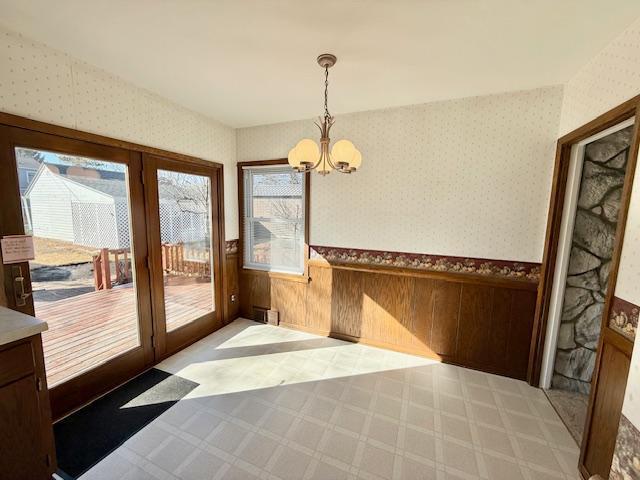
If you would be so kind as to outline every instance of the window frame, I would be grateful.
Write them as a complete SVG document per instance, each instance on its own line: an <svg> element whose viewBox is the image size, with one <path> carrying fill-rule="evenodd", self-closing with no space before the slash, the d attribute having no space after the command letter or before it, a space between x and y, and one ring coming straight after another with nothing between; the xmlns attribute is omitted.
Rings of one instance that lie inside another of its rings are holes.
<svg viewBox="0 0 640 480"><path fill-rule="evenodd" d="M238 162L237 165L238 201L239 221L239 242L238 249L242 270L258 274L266 275L272 278L281 278L289 280L295 280L308 283L309 277L308 273L309 247L310 191L310 172L304 174L305 181L303 194L304 202L304 224L303 233L304 237L303 256L303 272L299 273L280 271L274 271L257 267L250 265L245 265L245 257L244 253L245 247L245 209L244 186L244 167L277 166L284 166L288 165L287 159L277 159L273 160L252 161Z"/></svg>

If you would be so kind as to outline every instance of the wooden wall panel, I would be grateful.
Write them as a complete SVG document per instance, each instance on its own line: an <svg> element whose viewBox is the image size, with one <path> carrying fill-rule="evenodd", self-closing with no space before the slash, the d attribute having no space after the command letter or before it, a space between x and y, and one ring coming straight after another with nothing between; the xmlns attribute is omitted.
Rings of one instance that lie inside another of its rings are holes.
<svg viewBox="0 0 640 480"><path fill-rule="evenodd" d="M436 358L456 357L461 288L461 284L422 278L416 278L414 283L413 306L413 314L415 335L412 344L419 350L424 350L427 355Z"/></svg>
<svg viewBox="0 0 640 480"><path fill-rule="evenodd" d="M511 290L510 319L507 344L507 350L506 354L507 368L506 375L516 378L526 378L528 368L529 358L522 353L525 351L530 351L530 339L533 334L533 326L535 314L537 297L536 292L517 290Z"/></svg>
<svg viewBox="0 0 640 480"><path fill-rule="evenodd" d="M592 401L591 424L583 443L584 453L583 451L584 467L590 475L598 474L604 478L608 478L616 441L630 363L630 357L613 344L605 342L602 347L598 377Z"/></svg>
<svg viewBox="0 0 640 480"><path fill-rule="evenodd" d="M500 370L501 367L508 364L507 352L509 332L512 319L511 311L512 309L513 291L494 288L492 292L491 315L488 336L488 356L486 359L487 367L495 371Z"/></svg>
<svg viewBox="0 0 640 480"><path fill-rule="evenodd" d="M282 325L426 356L461 365L522 379L526 378L536 295L535 286L515 280L509 282L501 279L493 284L485 278L469 277L454 274L429 276L422 273L378 271L351 265L347 268L309 263L309 283L268 276L261 272L244 271L240 273L241 309L243 316L249 316L254 306L279 310Z"/></svg>
<svg viewBox="0 0 640 480"><path fill-rule="evenodd" d="M458 357L461 363L468 365L479 366L489 364L488 359L491 354L490 348L491 338L492 309L494 288L480 285L464 285L462 287L461 297L458 342Z"/></svg>
<svg viewBox="0 0 640 480"><path fill-rule="evenodd" d="M226 277L224 280L226 284L227 319L225 319L226 324L238 317L240 313L240 291L238 265L238 254L226 254ZM231 300L232 295L235 296L235 301Z"/></svg>
<svg viewBox="0 0 640 480"><path fill-rule="evenodd" d="M411 345L413 336L413 319L411 313L411 299L413 291L413 278L401 276L371 274L366 272L363 276L364 286L362 304L362 324L361 337L371 339L383 343L388 343L396 345Z"/></svg>
<svg viewBox="0 0 640 480"><path fill-rule="evenodd" d="M350 270L338 270L332 269L332 279L333 287L331 299L331 332L357 338L362 337L361 332L363 328L363 314L364 273Z"/></svg>
<svg viewBox="0 0 640 480"><path fill-rule="evenodd" d="M332 270L327 268L321 268L313 266L309 266L309 272L310 280L306 290L307 290L306 320L305 324L311 330L324 334L328 334L331 330L333 281Z"/></svg>
<svg viewBox="0 0 640 480"><path fill-rule="evenodd" d="M271 279L271 309L275 310L279 312L279 322L294 326L305 326L306 320L306 284L279 279Z"/></svg>
<svg viewBox="0 0 640 480"><path fill-rule="evenodd" d="M239 276L240 280L240 311L241 315L247 318L252 318L254 307L269 309L271 304L271 282L269 276L264 272L250 272L242 269Z"/></svg>

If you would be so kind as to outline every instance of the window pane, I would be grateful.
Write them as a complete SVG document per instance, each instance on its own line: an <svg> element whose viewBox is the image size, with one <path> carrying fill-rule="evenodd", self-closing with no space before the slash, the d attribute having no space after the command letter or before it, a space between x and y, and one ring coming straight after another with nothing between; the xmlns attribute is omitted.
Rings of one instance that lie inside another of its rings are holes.
<svg viewBox="0 0 640 480"><path fill-rule="evenodd" d="M35 259L30 264L35 315L48 322L49 329L42 334L48 383L50 387L97 366L139 345L134 254L131 243L130 206L127 165L70 155L20 148L15 148L25 232L34 235Z"/></svg>
<svg viewBox="0 0 640 480"><path fill-rule="evenodd" d="M244 212L245 266L275 271L302 273L304 269L304 220L305 206L304 189L305 175L291 171L287 165L283 167L249 168L244 170L244 183L245 187Z"/></svg>
<svg viewBox="0 0 640 480"><path fill-rule="evenodd" d="M163 267L165 308L167 331L172 331L197 319L214 310L214 296L212 268L210 179L204 176L168 171L158 170L158 185Z"/></svg>

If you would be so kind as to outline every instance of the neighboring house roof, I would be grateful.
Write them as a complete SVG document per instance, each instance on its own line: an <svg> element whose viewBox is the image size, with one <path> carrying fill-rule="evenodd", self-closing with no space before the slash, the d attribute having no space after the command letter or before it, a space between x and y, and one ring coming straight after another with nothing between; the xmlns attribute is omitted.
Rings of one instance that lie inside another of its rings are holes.
<svg viewBox="0 0 640 480"><path fill-rule="evenodd" d="M285 184L253 184L253 197L275 197L279 198L288 197L300 197L303 192L303 187L302 183L289 183Z"/></svg>
<svg viewBox="0 0 640 480"><path fill-rule="evenodd" d="M126 183L124 173L120 172L106 172L110 178L95 178L83 176L71 175L67 175L55 172L50 169L43 162L37 174L30 184L24 195L28 198L36 186L39 180L45 172L56 177L65 182L70 182L95 191L99 192L115 199L125 199L127 194L126 189ZM54 166L58 169L58 164ZM100 171L101 176L104 172Z"/></svg>
<svg viewBox="0 0 640 480"><path fill-rule="evenodd" d="M96 178L88 176L76 175L67 175L68 166L53 165L59 170L59 173L51 170L43 163L40 168L37 175L30 184L25 194L28 198L44 171L66 182L70 182L104 194L118 201L127 199L127 184L124 172L97 170L101 178ZM172 200L180 202L189 201L190 197L198 199L202 194L196 186L176 186L171 184L163 183L159 186L162 194L162 200ZM188 192L193 189L192 193Z"/></svg>
<svg viewBox="0 0 640 480"><path fill-rule="evenodd" d="M32 157L24 154L20 149L16 149L16 156L17 168L21 169L36 170L40 169L40 163Z"/></svg>
<svg viewBox="0 0 640 480"><path fill-rule="evenodd" d="M118 180L114 179L96 178L80 176L73 176L59 175L63 178L85 186L106 194L116 199L127 199L126 181L124 181L124 176Z"/></svg>

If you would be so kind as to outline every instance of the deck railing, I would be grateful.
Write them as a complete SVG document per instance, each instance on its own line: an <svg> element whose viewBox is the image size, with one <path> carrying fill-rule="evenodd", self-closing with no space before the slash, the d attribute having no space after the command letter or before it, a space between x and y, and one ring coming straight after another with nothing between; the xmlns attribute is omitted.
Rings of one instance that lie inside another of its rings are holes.
<svg viewBox="0 0 640 480"><path fill-rule="evenodd" d="M205 278L210 278L210 259L209 252L205 250L185 247L184 243L166 243L162 245L162 252L163 270L167 273L171 274L193 276Z"/></svg>
<svg viewBox="0 0 640 480"><path fill-rule="evenodd" d="M161 245L162 257L162 268L165 273L173 275L193 276L203 278L210 278L211 273L209 252L205 250L186 247L184 243L165 243ZM129 249L113 249L103 248L97 254L93 255L93 265L95 290L111 289L115 285L126 284L132 282L131 254ZM111 274L112 264L115 271L115 278Z"/></svg>
<svg viewBox="0 0 640 480"><path fill-rule="evenodd" d="M132 274L130 260L130 249L112 249L102 248L93 258L94 280L95 290L111 289L114 284L118 285L123 284L130 283L132 279ZM111 259L112 255L115 272L115 281L112 277L111 272Z"/></svg>

